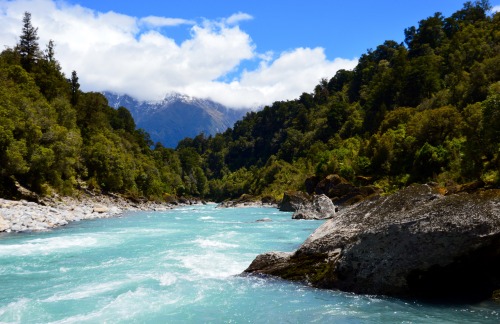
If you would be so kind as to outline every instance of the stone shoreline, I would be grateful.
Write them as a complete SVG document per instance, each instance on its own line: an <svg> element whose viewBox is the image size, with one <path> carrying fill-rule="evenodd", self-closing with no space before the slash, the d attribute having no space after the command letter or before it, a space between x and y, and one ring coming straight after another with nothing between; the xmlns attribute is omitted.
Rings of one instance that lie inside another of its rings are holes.
<svg viewBox="0 0 500 324"><path fill-rule="evenodd" d="M339 290L363 294L379 294L409 298L434 299L477 302L500 296L500 189L484 189L445 194L438 188L432 185L414 184L391 195L374 197L344 208L324 223L294 252L270 252L258 255L244 273L275 276L290 280L307 282L314 287Z"/></svg>
<svg viewBox="0 0 500 324"><path fill-rule="evenodd" d="M118 196L108 195L82 195L78 198L68 197L56 197L44 198L37 203L24 200L16 201L14 200L0 199L0 232L12 232L41 231L65 225L75 221L103 218L115 217L126 211L139 211L143 210L160 211L171 209L180 205L167 203L143 202L135 202Z"/></svg>

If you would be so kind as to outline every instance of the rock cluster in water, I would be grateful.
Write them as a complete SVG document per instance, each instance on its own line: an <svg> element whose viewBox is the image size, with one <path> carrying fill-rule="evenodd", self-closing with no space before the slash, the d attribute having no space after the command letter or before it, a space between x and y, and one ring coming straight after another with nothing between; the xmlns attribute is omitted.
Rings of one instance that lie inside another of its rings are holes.
<svg viewBox="0 0 500 324"><path fill-rule="evenodd" d="M263 198L253 196L248 194L242 194L238 199L232 200L227 200L222 202L217 205L217 208L230 208L253 207L275 207L277 206L276 202L273 198L269 197L261 197Z"/></svg>
<svg viewBox="0 0 500 324"><path fill-rule="evenodd" d="M486 190L469 193L465 192L443 196L428 185L413 185L391 196L371 198L343 209L317 229L296 251L291 253L271 252L258 256L244 272L273 275L292 280L305 281L316 287L337 289L360 293L428 297L443 296L477 298L491 297L493 291L500 288L500 190Z"/></svg>

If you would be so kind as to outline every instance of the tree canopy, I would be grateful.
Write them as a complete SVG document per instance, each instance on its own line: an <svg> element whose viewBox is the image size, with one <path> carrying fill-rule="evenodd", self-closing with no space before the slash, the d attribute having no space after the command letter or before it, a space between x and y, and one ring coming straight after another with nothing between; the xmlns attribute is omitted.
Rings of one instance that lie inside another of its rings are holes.
<svg viewBox="0 0 500 324"><path fill-rule="evenodd" d="M492 186L500 186L500 13L490 13L489 1L468 2L449 18L437 13L406 29L404 44L389 40L362 55L353 71L340 70L330 79L324 79L309 93L304 93L295 100L275 102L259 111L251 112L225 132L208 137L203 134L180 141L175 151L153 143L146 131L137 128L127 107L111 108L102 94L81 92L76 71L66 79L56 59L56 45L52 40L43 54L38 47L38 29L32 26L30 13L25 13L19 44L13 49L7 48L0 55L0 195L11 195L16 182L34 191L43 193L58 192L69 194L78 188L117 192L136 197L164 199L174 195L196 196L216 200L238 197L243 194L280 198L285 190L304 189L305 180L310 176L322 177L336 173L355 183L368 181L388 192L414 182L462 183L479 179Z"/></svg>
<svg viewBox="0 0 500 324"><path fill-rule="evenodd" d="M245 193L278 196L286 189L303 189L305 179L310 176L325 176L331 173L339 174L355 183L360 179L369 179L384 190L390 190L415 182L436 181L442 183L482 180L491 185L500 184L500 151L497 118L500 107L497 98L500 94L500 47L499 42L500 14L490 14L491 7L488 1L465 2L462 9L448 17L437 13L404 30L405 43L389 40L362 55L353 71L340 70L329 80L321 80L312 93L304 93L296 100L274 103L257 112L250 113L230 130L211 138L205 138L202 147L189 140L182 141L178 147L195 147L202 158L201 164L208 177L209 187L221 196L237 197L245 187ZM239 183L237 189L229 183Z"/></svg>

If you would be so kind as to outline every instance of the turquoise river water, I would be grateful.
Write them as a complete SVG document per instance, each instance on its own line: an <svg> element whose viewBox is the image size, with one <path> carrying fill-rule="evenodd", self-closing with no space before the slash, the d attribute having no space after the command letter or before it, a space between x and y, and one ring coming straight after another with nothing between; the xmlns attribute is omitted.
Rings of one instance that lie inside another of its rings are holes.
<svg viewBox="0 0 500 324"><path fill-rule="evenodd" d="M238 276L258 254L270 250L293 251L322 221L292 221L290 213L283 213L271 208L216 209L213 205L180 208L163 212L131 212L117 218L78 222L62 228L46 232L0 235L0 323L500 323L500 306L490 301L472 305L432 304L379 296L358 295L341 292L315 289L299 283L292 283L276 279ZM272 222L255 222L263 218L271 218Z"/></svg>

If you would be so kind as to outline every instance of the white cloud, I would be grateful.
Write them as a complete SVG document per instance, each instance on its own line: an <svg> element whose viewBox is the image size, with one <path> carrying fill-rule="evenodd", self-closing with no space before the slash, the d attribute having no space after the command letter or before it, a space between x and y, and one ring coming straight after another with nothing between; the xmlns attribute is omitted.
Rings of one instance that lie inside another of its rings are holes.
<svg viewBox="0 0 500 324"><path fill-rule="evenodd" d="M139 99L148 100L161 99L166 93L178 92L204 98L209 98L234 107L248 107L272 103L277 100L296 99L302 92L311 92L322 77L332 77L339 68L350 69L356 65L356 60L335 59L331 61L326 58L323 49L298 48L285 53L258 53L250 36L238 27L237 22L253 19L249 14L237 13L226 19L196 23L188 19L149 16L144 18L133 17L113 12L103 13L79 6L51 0L18 0L12 1L0 0L0 45L14 46L21 31L23 15L25 11L31 12L33 25L39 28L40 43L43 48L51 38L56 42L56 55L66 75L70 75L72 70L77 70L83 91L100 91L107 90L129 94ZM156 27L191 25L189 38L178 43L166 33L160 33ZM257 62L259 67L253 70L244 71L231 82L217 81L237 72L246 60Z"/></svg>
<svg viewBox="0 0 500 324"><path fill-rule="evenodd" d="M251 15L244 13L239 12L239 13L234 14L225 20L228 25L233 25L239 23L240 21L251 20L254 18Z"/></svg>
<svg viewBox="0 0 500 324"><path fill-rule="evenodd" d="M150 26L155 27L163 27L176 26L185 24L190 25L194 25L196 21L177 18L170 18L154 16L149 16L140 19L141 22Z"/></svg>
<svg viewBox="0 0 500 324"><path fill-rule="evenodd" d="M500 12L500 5L495 5L497 6L493 6L491 10L493 11L491 12Z"/></svg>
<svg viewBox="0 0 500 324"><path fill-rule="evenodd" d="M257 105L268 104L278 100L289 100L297 98L304 92L311 92L322 78L330 78L340 69L352 69L357 64L357 60L336 59L330 62L326 58L323 49L319 48L312 49L306 48L299 48L292 51L284 53L278 58L272 62L262 61L258 69L251 71L244 71L240 79L227 84L218 82L213 82L205 84L192 84L182 90L191 95L201 95L226 104L230 106L242 105L251 107Z"/></svg>

